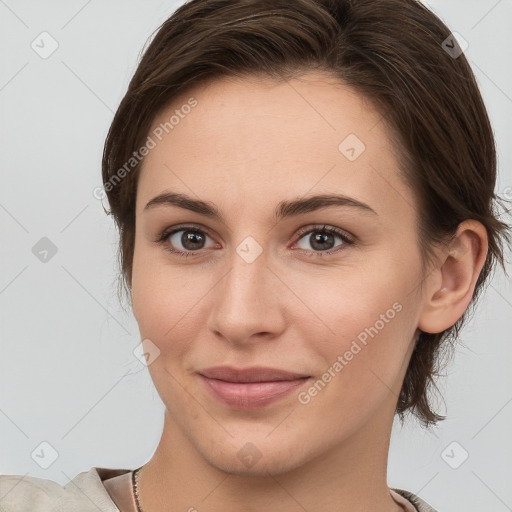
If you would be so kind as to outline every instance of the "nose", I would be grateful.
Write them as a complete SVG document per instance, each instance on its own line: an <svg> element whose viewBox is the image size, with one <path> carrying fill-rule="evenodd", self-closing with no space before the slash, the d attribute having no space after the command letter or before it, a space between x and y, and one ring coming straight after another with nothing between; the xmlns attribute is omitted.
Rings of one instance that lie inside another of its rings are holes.
<svg viewBox="0 0 512 512"><path fill-rule="evenodd" d="M283 285L267 265L267 259L264 253L251 263L247 262L234 251L229 270L214 288L211 295L212 306L208 321L208 327L211 332L235 345L249 344L257 341L274 339L284 331L286 322L283 299L284 294Z"/></svg>

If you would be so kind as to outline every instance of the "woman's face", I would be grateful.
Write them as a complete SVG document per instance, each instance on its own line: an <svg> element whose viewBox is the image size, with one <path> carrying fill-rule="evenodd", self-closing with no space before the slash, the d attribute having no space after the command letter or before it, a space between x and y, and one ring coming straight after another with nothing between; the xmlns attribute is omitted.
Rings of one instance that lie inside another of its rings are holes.
<svg viewBox="0 0 512 512"><path fill-rule="evenodd" d="M150 133L149 150L139 179L136 206L136 234L132 281L132 304L148 356L149 371L166 408L165 429L181 441L181 449L193 450L214 467L234 472L253 474L291 470L322 455L377 441L382 445L392 421L397 399L412 349L423 301L418 287L422 279L419 249L417 243L415 198L398 174L396 152L382 116L355 91L322 75L310 74L291 82L221 79L190 91L157 117Z"/></svg>

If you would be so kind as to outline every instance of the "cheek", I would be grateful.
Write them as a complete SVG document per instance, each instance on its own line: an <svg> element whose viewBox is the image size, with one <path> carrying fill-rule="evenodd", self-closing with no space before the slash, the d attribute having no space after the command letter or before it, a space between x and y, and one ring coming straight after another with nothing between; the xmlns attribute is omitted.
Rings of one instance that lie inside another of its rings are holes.
<svg viewBox="0 0 512 512"><path fill-rule="evenodd" d="M204 314L202 301L213 284L193 273L163 264L162 261L152 261L150 254L145 258L141 253L139 257L134 257L132 281L132 299L133 311L139 327L141 337L151 339L159 348L163 352L175 354L190 344L191 340L196 337L199 327L202 323L199 319Z"/></svg>
<svg viewBox="0 0 512 512"><path fill-rule="evenodd" d="M303 301L295 300L294 313L296 319L306 315L318 329L318 334L328 339L341 341L351 339L360 335L361 341L373 334L391 330L388 326L396 322L403 308L405 286L408 279L404 274L400 275L396 268L385 268L383 264L376 269L366 268L329 269L329 272L322 275L311 276L297 275L288 280L295 295Z"/></svg>
<svg viewBox="0 0 512 512"><path fill-rule="evenodd" d="M366 272L364 278L360 276L355 278L347 271L345 280L340 274L337 278L315 280L315 288L309 280L301 284L297 281L297 292L307 298L307 303L311 305L312 312L308 312L308 322L302 321L300 325L308 331L304 333L313 352L320 357L332 374L345 376L332 379L359 395L365 386L381 386L379 379L391 385L399 375L414 327L414 306L407 296L409 279L404 271L400 274L396 266L387 268L382 265L378 270ZM330 378L325 374L325 381Z"/></svg>
<svg viewBox="0 0 512 512"><path fill-rule="evenodd" d="M337 424L355 428L384 403L399 396L405 359L408 351L412 317L397 288L396 293L383 286L369 288L365 287L357 294L337 294L338 304L329 303L327 299L322 305L323 319L335 333L319 339L312 327L307 335L315 356L319 356L324 364L312 385L299 398L300 403L310 405L304 411L316 411L320 414L329 409L333 421L326 428L332 428L331 434L336 435ZM320 295L316 304L320 305Z"/></svg>

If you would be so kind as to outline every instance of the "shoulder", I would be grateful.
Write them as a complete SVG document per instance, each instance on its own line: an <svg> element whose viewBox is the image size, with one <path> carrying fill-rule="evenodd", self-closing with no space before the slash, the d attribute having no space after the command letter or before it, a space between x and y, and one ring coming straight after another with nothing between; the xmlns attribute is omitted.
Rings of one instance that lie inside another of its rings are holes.
<svg viewBox="0 0 512 512"><path fill-rule="evenodd" d="M0 475L0 511L6 512L119 512L103 484L103 480L132 470L127 469L92 468L77 475L69 482L63 486L54 481L25 475Z"/></svg>
<svg viewBox="0 0 512 512"><path fill-rule="evenodd" d="M51 510L52 505L63 488L55 482L48 480L32 477L25 475L0 475L0 510L7 512L13 512L33 510L35 512Z"/></svg>
<svg viewBox="0 0 512 512"><path fill-rule="evenodd" d="M404 498L416 508L417 512L438 512L433 508L426 502L419 497L412 493L408 491L401 489L394 488L391 490L400 496Z"/></svg>

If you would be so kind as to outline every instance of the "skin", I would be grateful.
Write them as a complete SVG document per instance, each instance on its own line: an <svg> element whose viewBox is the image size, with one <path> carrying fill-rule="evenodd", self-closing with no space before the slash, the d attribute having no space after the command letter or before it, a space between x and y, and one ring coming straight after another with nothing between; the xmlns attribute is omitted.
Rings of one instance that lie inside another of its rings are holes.
<svg viewBox="0 0 512 512"><path fill-rule="evenodd" d="M385 478L390 436L398 396L418 331L439 332L453 325L466 309L487 252L486 228L472 219L461 224L451 249L438 249L435 266L423 275L416 231L416 198L400 177L390 132L378 111L356 91L326 76L312 73L285 83L253 78L222 78L188 91L155 119L153 128L164 122L192 96L199 102L146 157L139 180L136 204L136 235L132 280L132 306L143 339L149 339L161 353L147 367L166 409L163 433L155 453L140 473L139 486L143 508L149 512L196 509L202 511L281 511L402 511L392 498ZM308 384L258 411L236 410L220 403L208 393L196 371L216 365L269 366L312 376ZM368 204L377 214L346 206L333 206L275 221L273 214L279 202L316 194L343 194ZM297 393L309 389L350 347L359 334L374 324L397 302L402 308L307 404L300 403ZM176 206L162 205L144 210L151 199L164 192L179 193L214 204L223 216L223 222ZM198 227L204 231L204 245L186 258L165 249L192 250L181 242L182 231L162 244L154 242L165 229L181 225ZM340 228L356 237L355 244L346 244L336 235L329 239L331 254L321 255L310 234L298 234L300 228L317 229L324 225ZM339 151L338 145L352 132L367 148L352 162ZM235 249L250 235L263 251L251 264L244 260ZM243 463L237 454L250 442L261 456L252 467Z"/></svg>

